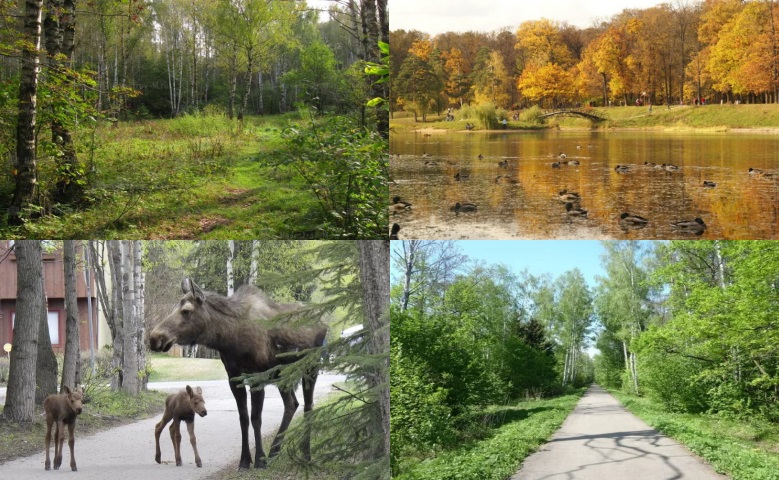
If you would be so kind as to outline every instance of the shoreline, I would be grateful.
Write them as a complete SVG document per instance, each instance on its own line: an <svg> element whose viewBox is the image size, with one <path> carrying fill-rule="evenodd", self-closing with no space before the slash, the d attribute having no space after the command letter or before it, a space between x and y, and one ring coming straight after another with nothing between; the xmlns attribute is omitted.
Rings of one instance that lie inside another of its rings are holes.
<svg viewBox="0 0 779 480"><path fill-rule="evenodd" d="M779 135L779 126L775 127L728 127L724 126L700 127L676 126L668 125L666 126L638 127L616 127L594 128L560 127L559 126L535 129L527 129L513 128L493 130L483 129L476 130L452 129L438 128L434 126L414 129L415 128L403 129L404 132L420 133L429 135L451 133L519 133L560 130L561 131L656 131L668 133L700 133L721 134L725 133L740 134L756 134Z"/></svg>

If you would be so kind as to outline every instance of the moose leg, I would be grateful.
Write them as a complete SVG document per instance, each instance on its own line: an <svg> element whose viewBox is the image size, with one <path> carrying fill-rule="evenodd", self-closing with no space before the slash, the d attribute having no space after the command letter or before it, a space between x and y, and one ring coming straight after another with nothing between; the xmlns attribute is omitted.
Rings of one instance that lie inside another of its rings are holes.
<svg viewBox="0 0 779 480"><path fill-rule="evenodd" d="M155 460L159 465L161 462L161 454L160 445L159 441L161 433L164 428L171 419L172 417L169 412L166 407L166 409L161 420L155 427L155 437L156 449Z"/></svg>
<svg viewBox="0 0 779 480"><path fill-rule="evenodd" d="M69 422L68 427L69 437L68 442L70 453L70 457L71 461L70 464L72 471L77 471L77 468L74 453L74 443L75 443L74 439L75 419L70 424Z"/></svg>
<svg viewBox="0 0 779 480"><path fill-rule="evenodd" d="M174 445L174 455L175 453L176 466L182 466L182 462L181 458L180 449L181 436L180 431L180 419L175 419L171 425L170 430L171 437Z"/></svg>
<svg viewBox="0 0 779 480"><path fill-rule="evenodd" d="M280 390L280 394L284 404L284 413L276 436L273 442L269 453L270 457L274 457L279 454L285 431L286 431L299 404L293 390Z"/></svg>
<svg viewBox="0 0 779 480"><path fill-rule="evenodd" d="M45 458L45 470L50 470L51 466L49 454L50 449L51 435L52 428L53 424L53 420L49 419L47 414L47 428L45 438L46 457ZM56 436L55 438L55 454L56 452Z"/></svg>
<svg viewBox="0 0 779 480"><path fill-rule="evenodd" d="M64 438L64 422L58 419L57 423L55 435L55 448L54 469L58 470L61 464L62 460L62 453Z"/></svg>
<svg viewBox="0 0 779 480"><path fill-rule="evenodd" d="M195 456L195 460L197 467L202 467L202 463L198 453L195 434L194 429L194 420L189 420L191 421L186 421L188 431L191 444L193 448Z"/></svg>
<svg viewBox="0 0 779 480"><path fill-rule="evenodd" d="M256 448L254 468L266 468L266 462L265 453L262 446L261 425L261 415L263 408L265 393L264 388L260 390L251 392L251 422L254 434Z"/></svg>
<svg viewBox="0 0 779 480"><path fill-rule="evenodd" d="M245 387L242 383L236 384L230 381L230 388L235 398L239 415L241 430L242 440L241 455L239 464L239 468L249 468L251 462L251 458L248 440L249 416L247 409L247 395Z"/></svg>
<svg viewBox="0 0 779 480"><path fill-rule="evenodd" d="M311 434L311 412L313 408L313 397L317 374L315 371L309 378L304 377L302 383L304 399L304 417L305 427L301 448L305 460L310 462L311 458L310 444Z"/></svg>

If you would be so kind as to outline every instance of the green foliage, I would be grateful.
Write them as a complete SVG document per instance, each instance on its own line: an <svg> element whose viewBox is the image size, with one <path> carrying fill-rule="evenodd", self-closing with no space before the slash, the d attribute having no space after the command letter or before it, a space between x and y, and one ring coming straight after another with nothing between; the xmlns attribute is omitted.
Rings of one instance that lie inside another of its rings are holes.
<svg viewBox="0 0 779 480"><path fill-rule="evenodd" d="M523 460L548 438L561 424L571 411L581 395L581 391L574 394L547 400L522 402L514 405L489 409L484 411L498 419L490 437L484 440L472 442L458 449L445 453L430 461L419 464L402 472L393 471L397 480L448 480L452 479L467 480L503 480L515 472Z"/></svg>
<svg viewBox="0 0 779 480"><path fill-rule="evenodd" d="M534 105L522 112L521 116L521 120L527 123L532 124L541 125L545 123L545 119L542 116L543 112L541 108L536 105Z"/></svg>
<svg viewBox="0 0 779 480"><path fill-rule="evenodd" d="M4 357L0 357L0 384L7 385L10 363L10 359L6 356Z"/></svg>
<svg viewBox="0 0 779 480"><path fill-rule="evenodd" d="M319 225L316 236L347 239L378 238L386 234L388 223L386 205L388 194L388 164L386 140L357 126L354 120L344 117L328 117L319 119L311 118L307 125L295 125L285 130L283 135L289 148L281 154L267 162L274 166L289 166L301 177L309 190L317 199L319 210L316 214Z"/></svg>
<svg viewBox="0 0 779 480"><path fill-rule="evenodd" d="M498 108L492 103L484 103L476 107L472 115L480 124L483 129L499 129L503 127L501 121L504 119L508 119L508 113L503 108Z"/></svg>

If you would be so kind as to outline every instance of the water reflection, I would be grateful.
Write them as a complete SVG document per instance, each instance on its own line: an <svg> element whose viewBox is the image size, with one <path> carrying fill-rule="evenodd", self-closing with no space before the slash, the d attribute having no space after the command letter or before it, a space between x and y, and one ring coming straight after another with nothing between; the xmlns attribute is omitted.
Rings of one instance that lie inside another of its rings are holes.
<svg viewBox="0 0 779 480"><path fill-rule="evenodd" d="M402 225L402 238L621 238L650 239L691 238L726 239L779 238L779 136L770 135L621 132L576 132L438 133L425 137L418 133L393 134L390 143L391 193L414 205L391 215L390 222ZM620 218L623 213L648 219L645 224L628 224ZM706 228L673 226L679 222L694 222L699 217ZM479 205L473 212L454 208L457 203ZM562 191L578 194L578 200L561 199ZM587 210L587 215L570 215L570 209ZM762 173L749 173L749 168L760 169Z"/></svg>

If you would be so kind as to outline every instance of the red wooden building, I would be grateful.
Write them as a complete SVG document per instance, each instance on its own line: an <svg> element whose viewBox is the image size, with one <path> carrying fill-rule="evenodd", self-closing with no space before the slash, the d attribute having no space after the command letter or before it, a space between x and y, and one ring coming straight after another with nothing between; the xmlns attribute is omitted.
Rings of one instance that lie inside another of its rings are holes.
<svg viewBox="0 0 779 480"><path fill-rule="evenodd" d="M44 251L43 256L44 288L47 297L49 330L53 348L56 353L64 352L65 340L65 325L66 317L64 296L65 298L63 259L63 251L59 249ZM0 348L7 343L13 344L13 321L16 307L17 285L17 264L14 252L10 250L14 242L0 239ZM89 350L89 335L87 289L82 264L76 271L78 305L80 329L80 343L82 352ZM93 334L95 341L95 347L99 348L98 340L99 312L95 290L94 275L91 275L92 283L91 288L93 316ZM4 354L1 349L0 354Z"/></svg>

